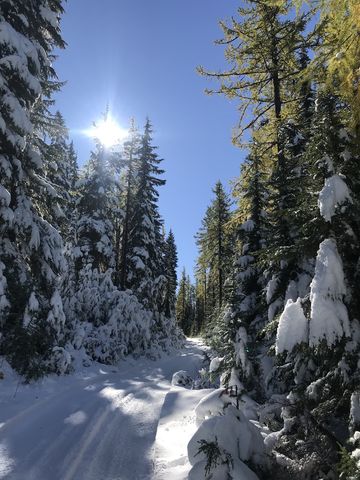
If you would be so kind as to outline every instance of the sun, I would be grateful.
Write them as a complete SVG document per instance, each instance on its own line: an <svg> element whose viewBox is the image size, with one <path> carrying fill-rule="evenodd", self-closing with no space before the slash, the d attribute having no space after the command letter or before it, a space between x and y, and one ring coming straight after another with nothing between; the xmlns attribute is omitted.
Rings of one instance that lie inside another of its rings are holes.
<svg viewBox="0 0 360 480"><path fill-rule="evenodd" d="M120 126L110 115L103 119L98 122L94 123L93 127L86 132L88 136L98 139L101 144L107 148L111 147L118 143L122 142L128 135L128 131Z"/></svg>

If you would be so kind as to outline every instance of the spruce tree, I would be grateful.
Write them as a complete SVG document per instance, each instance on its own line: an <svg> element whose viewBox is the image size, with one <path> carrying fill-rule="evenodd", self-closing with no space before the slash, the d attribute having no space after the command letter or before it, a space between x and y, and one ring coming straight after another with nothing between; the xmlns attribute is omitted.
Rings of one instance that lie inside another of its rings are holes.
<svg viewBox="0 0 360 480"><path fill-rule="evenodd" d="M241 380L247 387L252 388L256 387L258 393L262 391L262 375L260 358L262 353L258 337L261 330L264 326L264 313L265 309L263 298L264 280L264 268L260 261L261 254L266 245L266 241L268 234L268 222L265 212L268 196L265 170L257 150L255 142L243 166L240 178L234 189L234 195L238 200L238 205L232 219L232 228L235 229L236 247L233 258L231 272L227 279L229 293L226 305L218 320L218 330L216 334L218 347L224 356L223 366L228 370L235 367Z"/></svg>
<svg viewBox="0 0 360 480"><path fill-rule="evenodd" d="M148 308L159 308L163 303L163 296L166 280L164 275L165 271L163 251L162 221L158 209L158 187L164 185L166 181L158 177L164 173L158 166L161 162L152 143L152 125L147 119L141 140L136 183L136 193L133 199L133 214L130 225L131 237L131 243L129 251L130 267L128 278L128 286Z"/></svg>

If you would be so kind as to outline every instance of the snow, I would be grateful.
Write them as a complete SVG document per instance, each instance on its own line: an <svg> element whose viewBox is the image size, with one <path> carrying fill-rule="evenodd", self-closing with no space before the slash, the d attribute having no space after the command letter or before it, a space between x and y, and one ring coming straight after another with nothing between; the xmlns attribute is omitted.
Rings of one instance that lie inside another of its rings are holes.
<svg viewBox="0 0 360 480"><path fill-rule="evenodd" d="M181 387L173 386L167 394L161 411L159 424L157 430L155 445L155 456L156 460L155 475L156 480L186 480L191 467L187 455L187 445L189 440L194 434L197 428L196 417L194 411L196 405L209 390L193 390L185 389Z"/></svg>
<svg viewBox="0 0 360 480"><path fill-rule="evenodd" d="M278 311L283 305L283 301L279 298L270 304L268 308L268 321L271 322L274 318Z"/></svg>
<svg viewBox="0 0 360 480"><path fill-rule="evenodd" d="M195 409L195 413L198 424L204 420L212 416L216 416L220 414L226 406L232 403L232 399L228 397L225 393L225 388L221 388L213 391L204 396L198 404Z"/></svg>
<svg viewBox="0 0 360 480"><path fill-rule="evenodd" d="M332 217L335 215L336 207L348 201L352 204L352 201L349 189L344 180L345 177L335 174L334 175L326 179L323 189L319 193L318 203L321 215L327 222L331 222Z"/></svg>
<svg viewBox="0 0 360 480"><path fill-rule="evenodd" d="M353 428L359 428L360 426L360 393L355 392L351 394L350 409L350 421Z"/></svg>
<svg viewBox="0 0 360 480"><path fill-rule="evenodd" d="M288 285L285 295L285 302L286 302L290 299L294 301L296 301L296 300L298 296L298 288L297 283L293 280L291 280Z"/></svg>
<svg viewBox="0 0 360 480"><path fill-rule="evenodd" d="M129 358L117 366L109 367L96 363L73 374L59 377L54 375L30 385L18 384L19 377L4 363L1 369L6 377L0 381L0 478L8 478L12 480L100 480L129 480L153 478L154 463L156 466L156 479L185 480L191 467L186 458L186 445L196 428L193 407L203 394L203 390L190 390L170 386L173 373L183 368L194 378L201 366L203 355L203 345L198 339L188 340L183 349L154 361L144 358L137 360Z"/></svg>
<svg viewBox="0 0 360 480"><path fill-rule="evenodd" d="M258 477L242 462L251 460L255 463L261 463L264 452L264 444L260 429L245 416L243 412L232 405L230 405L223 409L222 415L212 416L204 421L191 439L188 445L189 462L194 466L190 473L189 478L195 480L205 479L204 468L207 460L204 452L199 450L199 446L201 442L216 443L224 458L230 457L234 462L235 471L240 479L249 478L255 479ZM232 476L233 470L228 464L228 471ZM216 477L218 468L215 468L214 475ZM241 476L241 469L247 476Z"/></svg>
<svg viewBox="0 0 360 480"><path fill-rule="evenodd" d="M301 300L299 297L295 302L290 299L286 303L285 308L280 318L277 330L276 343L275 347L276 351L276 354L280 354L286 351L291 352L296 345L308 341L308 321L305 316L301 304Z"/></svg>
<svg viewBox="0 0 360 480"><path fill-rule="evenodd" d="M245 231L248 232L250 232L254 230L255 226L255 224L253 220L251 219L249 219L243 223L240 228Z"/></svg>
<svg viewBox="0 0 360 480"><path fill-rule="evenodd" d="M212 373L216 372L219 370L221 363L223 359L223 358L218 357L214 357L211 361L209 367L209 372Z"/></svg>
<svg viewBox="0 0 360 480"><path fill-rule="evenodd" d="M234 347L235 353L236 364L241 366L243 372L246 376L250 376L251 370L250 364L248 361L247 350L248 336L245 327L241 326L238 330L236 334Z"/></svg>
<svg viewBox="0 0 360 480"><path fill-rule="evenodd" d="M49 23L52 27L57 28L59 22L57 17L56 13L49 8L50 7L45 7L41 5L39 8L41 16Z"/></svg>
<svg viewBox="0 0 360 480"><path fill-rule="evenodd" d="M30 296L28 305L29 311L33 312L37 312L39 309L39 303L37 298L35 292L32 292Z"/></svg>
<svg viewBox="0 0 360 480"><path fill-rule="evenodd" d="M6 296L7 286L7 281L5 276L4 275L5 266L0 260L0 312L2 312L7 308L10 306ZM1 324L2 323L0 319L0 326Z"/></svg>
<svg viewBox="0 0 360 480"><path fill-rule="evenodd" d="M14 461L11 457L6 443L1 441L0 446L0 478L5 478L12 470L14 465Z"/></svg>
<svg viewBox="0 0 360 480"><path fill-rule="evenodd" d="M173 385L171 386L178 386L191 387L193 382L192 378L190 376L187 371L181 370L182 371L175 372L173 375L171 384Z"/></svg>
<svg viewBox="0 0 360 480"><path fill-rule="evenodd" d="M49 313L47 318L47 322L51 325L56 332L58 339L64 327L66 318L63 309L62 299L58 290L55 290L50 301L51 309Z"/></svg>
<svg viewBox="0 0 360 480"><path fill-rule="evenodd" d="M344 336L350 337L350 327L347 309L342 300L346 294L346 288L342 262L338 252L335 240L331 239L326 239L320 244L315 267L315 274L310 286L311 315L309 329L309 342L310 346L316 346L324 339L329 347L333 345Z"/></svg>
<svg viewBox="0 0 360 480"><path fill-rule="evenodd" d="M270 304L278 286L278 280L277 276L273 275L269 282L267 283L266 290L266 300L268 304Z"/></svg>
<svg viewBox="0 0 360 480"><path fill-rule="evenodd" d="M259 480L258 476L248 468L246 464L236 459L232 462L231 477L229 475L229 470L227 465L218 465L215 471L212 472L211 476L205 478L215 480L226 480L230 478L233 480ZM206 461L196 463L190 473L188 479L191 480L204 480L204 470L206 465Z"/></svg>
<svg viewBox="0 0 360 480"><path fill-rule="evenodd" d="M11 197L11 196L8 190L4 188L1 184L0 186L0 205L3 205L7 207L10 205Z"/></svg>
<svg viewBox="0 0 360 480"><path fill-rule="evenodd" d="M87 416L82 410L78 410L80 411L75 412L67 417L66 419L65 417L64 423L70 424L75 426L79 425L83 423L87 420Z"/></svg>
<svg viewBox="0 0 360 480"><path fill-rule="evenodd" d="M317 256L315 270L315 275L311 283L311 294L312 296L317 294L325 297L328 296L337 299L341 299L346 293L345 281L342 262L338 252L335 240L331 239L326 239L320 244Z"/></svg>

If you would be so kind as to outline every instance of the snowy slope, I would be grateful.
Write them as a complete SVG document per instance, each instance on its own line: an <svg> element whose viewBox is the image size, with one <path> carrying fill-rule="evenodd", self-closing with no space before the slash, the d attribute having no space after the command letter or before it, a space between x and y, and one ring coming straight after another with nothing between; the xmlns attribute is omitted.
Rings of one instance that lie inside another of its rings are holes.
<svg viewBox="0 0 360 480"><path fill-rule="evenodd" d="M10 480L147 480L154 478L154 441L164 400L169 390L172 374L179 370L187 370L190 375L195 375L201 366L202 358L201 341L188 340L183 350L155 361L143 359L125 362L117 369L104 367L88 370L84 373L65 377L53 377L45 379L42 383L31 386L20 385L15 397L16 380L5 374L5 379L0 381L0 478Z"/></svg>

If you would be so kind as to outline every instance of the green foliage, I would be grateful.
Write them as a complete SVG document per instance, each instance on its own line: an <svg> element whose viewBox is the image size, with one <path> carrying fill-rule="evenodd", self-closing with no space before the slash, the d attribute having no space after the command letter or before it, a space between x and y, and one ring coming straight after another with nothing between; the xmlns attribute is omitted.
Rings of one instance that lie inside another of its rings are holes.
<svg viewBox="0 0 360 480"><path fill-rule="evenodd" d="M195 298L195 287L191 284L190 277L186 273L185 269L183 269L179 284L179 287L176 302L176 319L179 326L183 330L184 334L188 336L192 334L197 333L195 322L195 311L196 307Z"/></svg>
<svg viewBox="0 0 360 480"><path fill-rule="evenodd" d="M340 445L340 460L337 466L337 472L338 470L340 480L360 480L360 469L356 460L346 448Z"/></svg>
<svg viewBox="0 0 360 480"><path fill-rule="evenodd" d="M205 474L209 475L218 465L225 464L232 468L233 464L231 455L223 449L219 447L216 437L215 441L211 442L201 439L198 443L200 444L199 449L197 455L201 453L205 455L207 460L205 468Z"/></svg>
<svg viewBox="0 0 360 480"><path fill-rule="evenodd" d="M227 227L231 218L230 207L231 203L228 196L225 192L221 182L217 182L213 191L215 196L210 205L207 209L200 229L196 236L197 245L199 253L196 268L196 274L197 286L196 291L199 317L197 321L202 329L206 329L212 320L216 317L223 306L226 299L226 280L229 274L232 260L233 244L233 236Z"/></svg>

